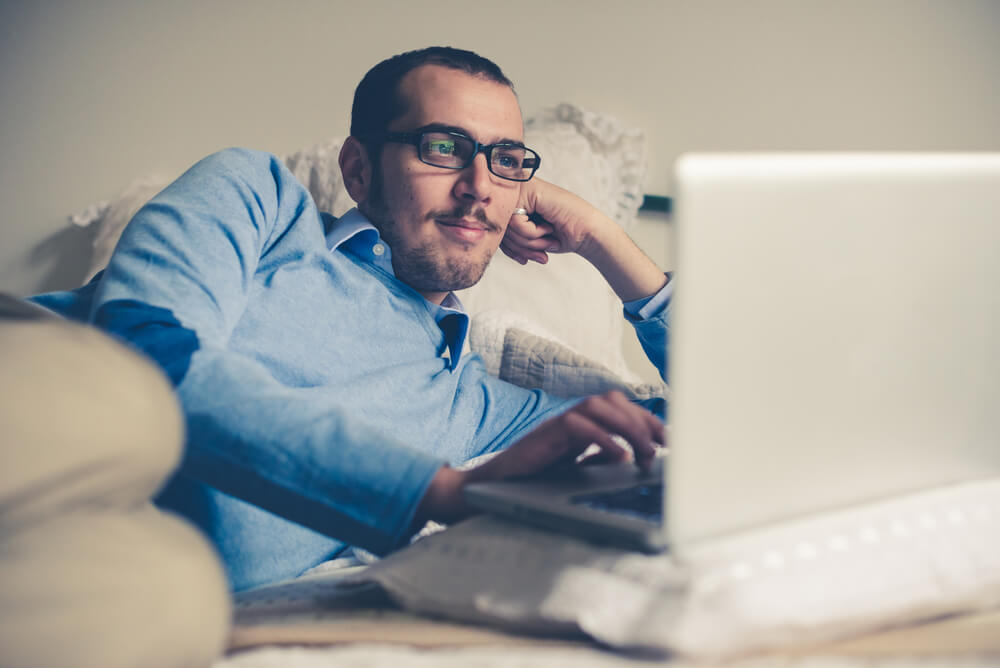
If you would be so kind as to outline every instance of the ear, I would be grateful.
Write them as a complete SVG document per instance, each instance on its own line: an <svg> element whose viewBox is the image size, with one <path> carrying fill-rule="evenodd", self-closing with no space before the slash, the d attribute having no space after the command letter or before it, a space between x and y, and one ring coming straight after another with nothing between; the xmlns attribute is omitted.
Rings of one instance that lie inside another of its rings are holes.
<svg viewBox="0 0 1000 668"><path fill-rule="evenodd" d="M355 136L349 136L345 141L339 154L339 164L346 189L348 193L355 202L360 205L367 201L372 182L373 170L373 165L367 150Z"/></svg>

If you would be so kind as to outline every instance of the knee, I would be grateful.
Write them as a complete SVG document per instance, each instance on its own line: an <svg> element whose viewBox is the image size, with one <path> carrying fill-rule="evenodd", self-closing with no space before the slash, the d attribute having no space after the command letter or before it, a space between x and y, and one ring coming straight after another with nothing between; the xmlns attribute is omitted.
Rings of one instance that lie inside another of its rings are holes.
<svg viewBox="0 0 1000 668"><path fill-rule="evenodd" d="M147 528L157 533L158 548L156 558L159 564L155 572L142 578L145 589L142 597L144 602L155 601L156 624L135 629L145 636L142 643L129 643L134 652L122 666L140 665L150 666L156 663L154 657L170 657L170 661L161 662L164 668L175 666L208 666L222 654L226 647L232 620L231 598L224 570L214 550L199 532L182 519L151 508L148 515L155 518Z"/></svg>
<svg viewBox="0 0 1000 668"><path fill-rule="evenodd" d="M159 369L152 363L96 329L57 319L0 319L0 412L0 424L4 425L5 446L0 462L0 500L44 497L51 492L70 502L86 501L87 496L96 494L102 504L132 503L148 499L177 464L183 443L183 420L173 390Z"/></svg>
<svg viewBox="0 0 1000 668"><path fill-rule="evenodd" d="M224 651L231 620L230 598L221 565L207 542L185 522L147 506L131 512L73 516L35 527L10 538L0 573L0 665L14 667L28 666L124 668L171 668L209 666Z"/></svg>

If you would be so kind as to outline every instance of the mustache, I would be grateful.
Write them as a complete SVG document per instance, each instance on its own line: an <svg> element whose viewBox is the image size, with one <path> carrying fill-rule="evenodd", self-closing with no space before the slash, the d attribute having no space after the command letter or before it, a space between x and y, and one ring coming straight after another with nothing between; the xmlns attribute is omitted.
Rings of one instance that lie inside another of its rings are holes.
<svg viewBox="0 0 1000 668"><path fill-rule="evenodd" d="M459 206L451 210L445 210L433 211L427 214L426 219L429 221L440 218L450 219L473 218L487 227L490 231L499 232L502 228L499 224L489 219L484 209L480 208L474 209L470 206Z"/></svg>

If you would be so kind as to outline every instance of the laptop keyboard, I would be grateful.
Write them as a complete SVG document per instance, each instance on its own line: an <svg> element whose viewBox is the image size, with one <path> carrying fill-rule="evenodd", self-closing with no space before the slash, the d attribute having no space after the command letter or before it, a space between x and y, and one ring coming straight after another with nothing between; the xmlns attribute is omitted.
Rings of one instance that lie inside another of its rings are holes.
<svg viewBox="0 0 1000 668"><path fill-rule="evenodd" d="M582 505L598 510L627 515L651 522L662 523L663 497L663 483L637 485L626 489L604 492L583 494L570 498L573 504Z"/></svg>

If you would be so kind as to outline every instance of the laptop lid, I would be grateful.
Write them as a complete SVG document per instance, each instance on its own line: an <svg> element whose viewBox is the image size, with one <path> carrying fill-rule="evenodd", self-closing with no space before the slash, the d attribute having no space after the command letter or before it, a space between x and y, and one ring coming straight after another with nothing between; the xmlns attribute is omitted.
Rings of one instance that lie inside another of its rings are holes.
<svg viewBox="0 0 1000 668"><path fill-rule="evenodd" d="M672 306L670 443L667 515L673 547L812 512L859 503L907 491L1000 474L1000 188L1000 154L807 154L689 155L677 162L676 292Z"/></svg>

